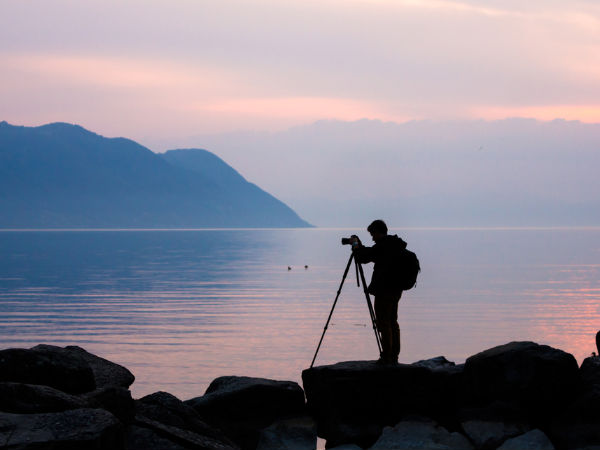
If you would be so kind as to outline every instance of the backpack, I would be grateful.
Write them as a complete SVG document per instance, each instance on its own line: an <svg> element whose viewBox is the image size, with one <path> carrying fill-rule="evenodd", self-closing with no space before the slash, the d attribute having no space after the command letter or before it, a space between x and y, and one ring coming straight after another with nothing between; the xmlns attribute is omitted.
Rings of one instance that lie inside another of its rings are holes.
<svg viewBox="0 0 600 450"><path fill-rule="evenodd" d="M418 273L420 272L420 263L415 253L410 251L405 248L399 253L399 283L402 290L408 290L416 286Z"/></svg>

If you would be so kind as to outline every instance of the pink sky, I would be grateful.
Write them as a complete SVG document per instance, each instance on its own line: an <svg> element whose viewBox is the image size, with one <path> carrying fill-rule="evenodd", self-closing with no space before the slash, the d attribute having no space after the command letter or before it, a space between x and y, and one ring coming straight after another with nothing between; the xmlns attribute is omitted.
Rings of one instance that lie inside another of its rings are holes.
<svg viewBox="0 0 600 450"><path fill-rule="evenodd" d="M402 122L413 119L497 119L509 117L560 118L600 123L600 7L596 2L547 0L486 2L425 0L223 1L216 2L118 1L4 0L0 5L0 119L17 124L35 125L55 121L79 123L102 134L149 140L237 130L278 130L323 119L356 120L363 118Z"/></svg>

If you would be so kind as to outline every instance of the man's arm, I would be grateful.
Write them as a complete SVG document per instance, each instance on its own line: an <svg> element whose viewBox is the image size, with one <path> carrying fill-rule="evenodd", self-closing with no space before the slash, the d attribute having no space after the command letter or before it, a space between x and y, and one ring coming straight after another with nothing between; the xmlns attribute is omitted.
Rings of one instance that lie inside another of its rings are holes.
<svg viewBox="0 0 600 450"><path fill-rule="evenodd" d="M363 264L371 262L375 262L375 258L376 250L372 247L365 247L358 240L358 243L352 246L353 253L358 263Z"/></svg>

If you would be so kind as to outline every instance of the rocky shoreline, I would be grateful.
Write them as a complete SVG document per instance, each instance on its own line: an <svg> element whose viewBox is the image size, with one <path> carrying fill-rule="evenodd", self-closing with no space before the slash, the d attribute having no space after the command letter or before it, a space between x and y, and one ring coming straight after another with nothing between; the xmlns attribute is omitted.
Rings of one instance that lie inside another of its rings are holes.
<svg viewBox="0 0 600 450"><path fill-rule="evenodd" d="M600 357L589 357L579 367L573 356L561 350L531 342L512 342L477 353L460 366L440 357L414 363L383 366L371 361L342 362L334 365L314 367L302 372L304 390L295 382L234 376L220 377L212 382L204 395L185 401L165 392L159 392L134 400L129 389L134 380L133 374L126 368L74 346L62 347L39 345L30 349L8 349L0 351L0 449L178 450L183 449L224 450L315 450L318 435L327 441L327 447L341 450L384 449L479 450L600 450Z"/></svg>

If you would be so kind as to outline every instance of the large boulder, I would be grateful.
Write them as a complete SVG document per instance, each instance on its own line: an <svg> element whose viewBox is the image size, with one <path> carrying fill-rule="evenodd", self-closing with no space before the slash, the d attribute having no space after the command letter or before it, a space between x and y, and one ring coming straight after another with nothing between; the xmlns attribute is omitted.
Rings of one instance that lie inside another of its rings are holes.
<svg viewBox="0 0 600 450"><path fill-rule="evenodd" d="M546 429L548 435L555 444L557 448L576 449L592 446L600 446L600 385L594 385L582 391L565 410L560 416L558 416L551 426Z"/></svg>
<svg viewBox="0 0 600 450"><path fill-rule="evenodd" d="M173 441L167 437L158 433L150 428L134 425L130 425L126 431L126 439L125 450L189 450L189 448L179 443Z"/></svg>
<svg viewBox="0 0 600 450"><path fill-rule="evenodd" d="M68 394L48 386L8 382L0 382L0 411L12 413L23 414L59 412L71 409L76 409L85 407L88 403L77 396Z"/></svg>
<svg viewBox="0 0 600 450"><path fill-rule="evenodd" d="M135 404L130 391L126 388L114 386L106 386L80 396L82 400L86 402L87 406L93 408L101 408L110 412L125 424L132 422L135 415Z"/></svg>
<svg viewBox="0 0 600 450"><path fill-rule="evenodd" d="M133 384L135 377L127 368L108 360L88 352L82 348L77 346L68 346L63 349L73 356L78 357L87 362L93 371L96 385L97 388L109 387L111 386L127 388ZM37 346L37 348L42 346Z"/></svg>
<svg viewBox="0 0 600 450"><path fill-rule="evenodd" d="M584 360L580 368L580 373L581 379L585 387L591 387L595 385L600 385L600 356L592 356L594 357L589 357Z"/></svg>
<svg viewBox="0 0 600 450"><path fill-rule="evenodd" d="M122 425L118 419L108 412L100 409L76 409L57 413L31 414L14 414L0 412L0 441L3 445L2 449L35 450L43 449L62 450L87 449L92 450L118 450L124 448L124 438Z"/></svg>
<svg viewBox="0 0 600 450"><path fill-rule="evenodd" d="M262 430L260 434L257 450L313 450L316 448L317 436L316 424L312 418L308 416L288 419L275 422L268 427Z"/></svg>
<svg viewBox="0 0 600 450"><path fill-rule="evenodd" d="M245 449L254 449L258 442L260 431L275 421L305 414L304 393L298 384L290 381L280 381L257 378L230 376L216 378L208 388L204 396L195 398L184 402L189 406L193 407L206 422L221 429L239 445Z"/></svg>
<svg viewBox="0 0 600 450"><path fill-rule="evenodd" d="M135 401L136 416L138 423L145 418L162 424L169 427L185 430L210 438L215 441L220 441L224 446L235 447L237 446L219 430L203 421L196 410L169 393L160 391L146 396L140 399Z"/></svg>
<svg viewBox="0 0 600 450"><path fill-rule="evenodd" d="M466 437L457 432L451 432L431 421L402 421L392 428L386 427L381 436L370 449L371 450L451 450L473 450L473 447Z"/></svg>
<svg viewBox="0 0 600 450"><path fill-rule="evenodd" d="M240 450L235 444L231 445L222 441L190 431L175 427L169 426L142 416L136 416L134 426L141 427L151 430L155 434L171 442L189 449L206 450ZM146 450L146 448L140 448L140 450Z"/></svg>
<svg viewBox="0 0 600 450"><path fill-rule="evenodd" d="M372 361L341 362L333 365L314 367L303 371L302 377L309 410L318 423L318 435L327 440L329 447L349 443L355 443L363 447L373 444L385 426L393 426L408 415L414 414L432 418L442 423L455 421L455 413L461 385L463 367L436 358L435 360L421 361L415 364L379 365Z"/></svg>
<svg viewBox="0 0 600 450"><path fill-rule="evenodd" d="M596 422L586 422L574 423L567 424L557 424L546 430L549 437L554 444L556 448L567 450L575 450L591 448L596 448L600 449L600 425Z"/></svg>
<svg viewBox="0 0 600 450"><path fill-rule="evenodd" d="M470 420L462 423L462 427L465 433L470 439L477 450L494 450L501 444L508 439L522 434L528 431L528 427L524 425L516 423L508 423L496 421L480 420Z"/></svg>
<svg viewBox="0 0 600 450"><path fill-rule="evenodd" d="M70 394L78 394L94 390L96 385L93 371L86 361L64 351L60 347L48 346L39 346L31 349L8 349L0 351L0 381L24 383L49 386Z"/></svg>
<svg viewBox="0 0 600 450"><path fill-rule="evenodd" d="M464 379L467 390L468 400L476 404L484 404L499 400L510 400L518 402L522 410L527 413L533 422L545 422L563 410L565 406L576 394L580 385L580 380L577 362L571 354L551 347L530 342L511 342L479 353L467 359L464 370Z"/></svg>
<svg viewBox="0 0 600 450"><path fill-rule="evenodd" d="M519 436L509 439L500 446L497 450L555 450L555 447L549 439L541 430L535 429Z"/></svg>

